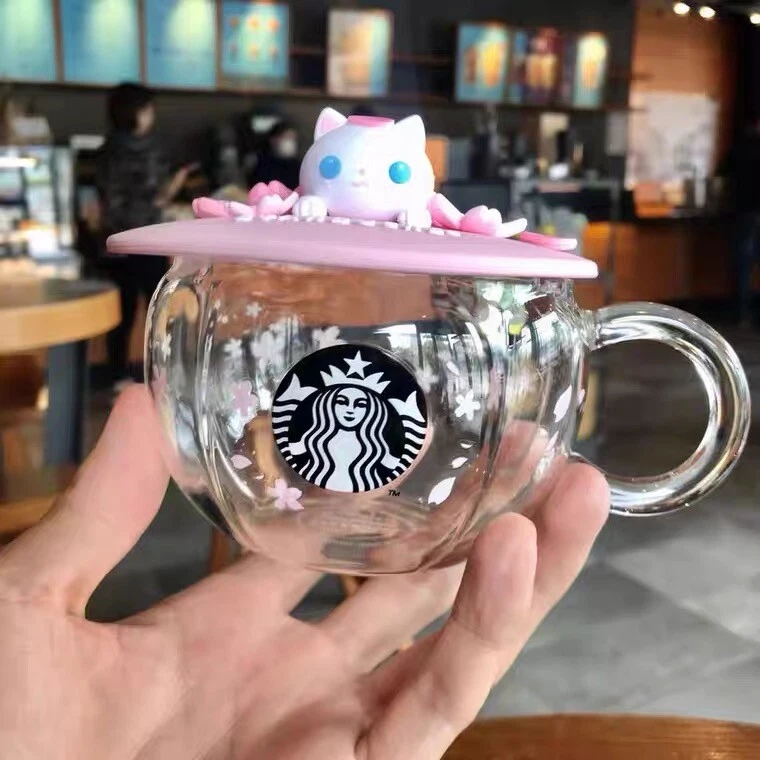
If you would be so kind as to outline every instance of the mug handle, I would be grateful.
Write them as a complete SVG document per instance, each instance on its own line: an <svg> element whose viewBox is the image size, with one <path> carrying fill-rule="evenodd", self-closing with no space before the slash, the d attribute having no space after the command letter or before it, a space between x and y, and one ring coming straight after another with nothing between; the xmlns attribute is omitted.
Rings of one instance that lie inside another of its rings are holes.
<svg viewBox="0 0 760 760"><path fill-rule="evenodd" d="M652 515L668 513L690 505L722 484L736 463L746 443L751 419L751 399L747 379L737 354L724 338L702 321L687 313L671 307L647 303L627 303L603 308L589 315L593 320L591 348L595 350L628 341L645 340L662 343L675 349L689 359L701 380L707 396L709 415L707 429L697 449L688 460L672 471L653 477L620 477L605 472L611 491L611 512L625 515Z"/></svg>

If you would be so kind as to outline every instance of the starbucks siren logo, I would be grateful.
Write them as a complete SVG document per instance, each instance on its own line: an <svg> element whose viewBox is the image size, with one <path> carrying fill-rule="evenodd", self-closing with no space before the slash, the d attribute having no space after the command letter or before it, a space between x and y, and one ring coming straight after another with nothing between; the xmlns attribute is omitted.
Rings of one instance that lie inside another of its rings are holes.
<svg viewBox="0 0 760 760"><path fill-rule="evenodd" d="M424 396L411 373L393 358L373 347L345 344L322 349L301 360L283 379L275 397L272 413L273 431L278 448L289 465L306 480L325 489L340 492L365 492L381 488L397 478L410 467L422 449L427 429L427 414Z"/></svg>

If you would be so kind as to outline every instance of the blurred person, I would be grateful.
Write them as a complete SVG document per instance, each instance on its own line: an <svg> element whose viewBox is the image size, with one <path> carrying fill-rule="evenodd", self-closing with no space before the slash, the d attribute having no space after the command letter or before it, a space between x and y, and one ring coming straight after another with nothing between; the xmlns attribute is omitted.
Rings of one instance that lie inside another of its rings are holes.
<svg viewBox="0 0 760 760"><path fill-rule="evenodd" d="M718 170L718 174L726 179L731 186L736 214L734 249L734 260L737 303L736 307L739 320L742 326L749 327L756 318L753 308L753 294L752 281L754 269L760 257L760 174L760 118L749 124L728 152Z"/></svg>
<svg viewBox="0 0 760 760"><path fill-rule="evenodd" d="M102 240L112 234L162 221L162 211L177 196L195 165L185 166L171 176L160 146L153 133L156 118L153 92L140 84L124 83L111 90L108 97L109 132L98 159L98 188L102 210ZM167 268L167 261L162 257L109 256L103 258L104 270L120 289L122 318L121 324L109 334L107 341L109 363L113 381L118 387L129 381L129 340L135 320L139 294L149 300Z"/></svg>
<svg viewBox="0 0 760 760"><path fill-rule="evenodd" d="M252 186L260 182L268 183L277 180L281 182L291 189L295 189L299 184L301 158L299 150L299 137L298 132L294 124L287 120L282 120L275 124L266 135L265 140L252 174L251 181Z"/></svg>
<svg viewBox="0 0 760 760"><path fill-rule="evenodd" d="M170 479L161 452L162 433L146 387L136 385L121 394L99 442L70 490L42 520L0 553L0 754L5 758L129 758L133 760L253 760L437 760L475 717L490 691L510 667L538 625L567 590L583 566L609 511L609 490L603 476L590 465L568 463L529 515L506 514L489 525L475 542L465 566L371 579L322 620L303 622L289 612L321 577L310 569L282 565L253 554L150 609L118 623L101 624L86 619L85 609L92 591L134 545L156 515ZM445 625L399 652L406 641L453 605Z"/></svg>

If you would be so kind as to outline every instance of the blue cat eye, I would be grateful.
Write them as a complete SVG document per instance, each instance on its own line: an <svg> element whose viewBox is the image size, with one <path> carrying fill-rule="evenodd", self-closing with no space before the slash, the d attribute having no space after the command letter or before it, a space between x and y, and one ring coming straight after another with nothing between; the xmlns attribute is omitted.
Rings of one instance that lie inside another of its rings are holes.
<svg viewBox="0 0 760 760"><path fill-rule="evenodd" d="M341 161L336 155L328 155L322 159L319 165L319 170L322 177L329 180L337 177L341 171Z"/></svg>
<svg viewBox="0 0 760 760"><path fill-rule="evenodd" d="M392 181L397 184L404 184L410 181L411 177L411 167L406 162L400 161L392 163L389 169L389 175Z"/></svg>

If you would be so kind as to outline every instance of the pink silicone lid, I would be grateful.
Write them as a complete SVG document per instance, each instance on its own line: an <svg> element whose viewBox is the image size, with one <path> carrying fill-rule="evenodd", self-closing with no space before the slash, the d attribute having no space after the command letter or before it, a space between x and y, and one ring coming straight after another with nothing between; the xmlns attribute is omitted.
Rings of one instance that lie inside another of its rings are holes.
<svg viewBox="0 0 760 760"><path fill-rule="evenodd" d="M175 257L185 256L232 262L263 262L412 273L508 278L520 277L592 279L599 274L595 263L574 254L518 241L438 229L427 231L404 230L392 223L360 222L331 218L321 221L299 221L291 217L246 220L202 219L173 222L136 229L110 236L107 249L114 254L148 254Z"/></svg>

